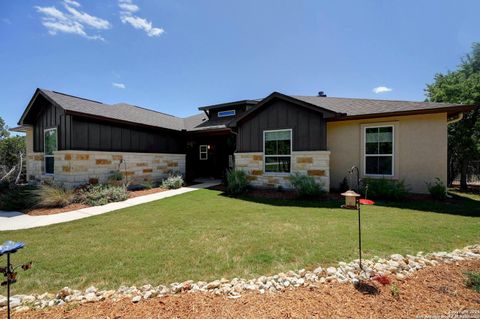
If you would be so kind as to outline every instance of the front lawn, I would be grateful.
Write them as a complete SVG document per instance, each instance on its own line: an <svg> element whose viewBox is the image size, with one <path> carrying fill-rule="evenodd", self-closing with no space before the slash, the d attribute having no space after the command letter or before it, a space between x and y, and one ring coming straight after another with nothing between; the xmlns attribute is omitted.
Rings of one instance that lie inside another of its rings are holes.
<svg viewBox="0 0 480 319"><path fill-rule="evenodd" d="M321 202L244 199L229 198L214 190L201 190L77 221L29 230L0 232L0 243L8 239L26 242L26 248L14 255L13 262L34 261L33 269L24 273L20 271L19 280L13 288L14 293L57 291L63 287L84 288L90 285L114 289L121 285L164 284L177 281L241 277L247 278L318 265L328 265L342 260L349 261L357 257L357 219L355 211L339 209L340 201ZM393 253L412 254L421 251L449 250L480 242L480 200L464 199L451 203L420 202L388 203L363 207L364 253L366 257L388 255ZM6 294L2 287L0 294ZM2 256L1 265L6 260Z"/></svg>

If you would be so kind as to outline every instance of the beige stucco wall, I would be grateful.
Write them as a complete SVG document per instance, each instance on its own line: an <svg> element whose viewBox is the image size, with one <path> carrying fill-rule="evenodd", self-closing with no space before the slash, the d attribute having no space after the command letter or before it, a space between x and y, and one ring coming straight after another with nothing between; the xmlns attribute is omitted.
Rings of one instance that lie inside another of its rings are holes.
<svg viewBox="0 0 480 319"><path fill-rule="evenodd" d="M290 174L268 173L264 173L263 160L263 153L259 152L251 152L247 153L235 153L235 168L244 171L248 174L249 184L255 187L265 187L272 188L280 186L287 189L292 188L289 178ZM315 179L317 183L321 184L327 192L330 186L329 171L329 163L330 151L295 151L292 152L291 167L292 173L298 172L298 173L311 176Z"/></svg>
<svg viewBox="0 0 480 319"><path fill-rule="evenodd" d="M442 113L434 114L370 119L333 122L327 123L327 147L331 151L330 160L330 180L332 188L338 188L343 179L347 175L347 171L354 165L359 167L363 177L364 166L363 153L363 127L374 124L390 124L394 126L394 176L384 178L404 179L406 184L410 187L410 191L417 193L428 193L425 182L431 181L438 176L446 185L447 177L447 113Z"/></svg>

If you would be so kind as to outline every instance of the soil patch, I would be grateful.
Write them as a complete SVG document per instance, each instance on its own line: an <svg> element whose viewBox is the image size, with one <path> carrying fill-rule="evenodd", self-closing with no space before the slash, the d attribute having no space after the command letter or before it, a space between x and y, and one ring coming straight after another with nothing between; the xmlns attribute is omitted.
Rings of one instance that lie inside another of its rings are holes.
<svg viewBox="0 0 480 319"><path fill-rule="evenodd" d="M74 203L64 207L50 208L37 208L31 209L25 212L27 214L32 216L49 215L67 212L76 210L89 207L91 207L87 205L78 203Z"/></svg>
<svg viewBox="0 0 480 319"><path fill-rule="evenodd" d="M133 191L129 191L129 198L133 198L145 195L147 195L162 192L166 191L168 189L158 187L157 188L145 189Z"/></svg>
<svg viewBox="0 0 480 319"><path fill-rule="evenodd" d="M378 293L370 294L357 290L352 284L321 284L289 290L282 293L268 294L248 293L237 299L229 299L224 296L214 296L210 294L184 294L151 299L134 304L128 298L116 302L108 301L77 305L70 305L44 310L34 310L15 314L14 318L394 318L429 318L447 316L460 318L461 314L469 313L477 316L480 309L480 294L464 286L464 271L480 270L480 261L470 261L453 264L445 264L420 270L403 282L393 281L398 293L392 294L392 286L383 286L373 281L368 283Z"/></svg>

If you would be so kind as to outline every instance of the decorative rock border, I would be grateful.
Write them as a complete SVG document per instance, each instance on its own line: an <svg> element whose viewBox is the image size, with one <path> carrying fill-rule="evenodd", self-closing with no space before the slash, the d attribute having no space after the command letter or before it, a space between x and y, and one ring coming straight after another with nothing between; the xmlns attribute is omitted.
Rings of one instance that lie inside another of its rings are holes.
<svg viewBox="0 0 480 319"><path fill-rule="evenodd" d="M399 254L393 254L388 259L376 257L362 261L363 271L359 268L358 259L349 263L339 262L337 267L317 268L312 271L308 271L304 269L282 273L272 276L262 276L258 278L249 280L238 278L228 280L224 278L210 282L199 281L195 282L191 280L180 283L173 283L168 286L161 285L157 286L147 285L138 288L134 286L130 287L122 286L116 290L99 290L93 286L88 288L84 291L76 290L66 287L61 290L56 294L46 293L39 295L16 295L11 297L11 306L17 311L25 311L31 308L43 308L62 305L66 303L80 303L100 301L108 299L115 300L130 298L135 303L145 299L183 293L211 293L217 295L225 295L233 299L241 297L241 293L255 291L261 294L268 292L272 293L303 286L309 286L313 284L330 282L349 283L355 283L363 279L368 279L378 274L390 275L395 276L397 280L403 280L416 271L428 266L434 266L441 263L452 263L460 261L480 259L480 245L476 244L449 252L439 252L426 254L419 252L416 256L410 255L403 256ZM0 310L7 305L7 298L0 295Z"/></svg>

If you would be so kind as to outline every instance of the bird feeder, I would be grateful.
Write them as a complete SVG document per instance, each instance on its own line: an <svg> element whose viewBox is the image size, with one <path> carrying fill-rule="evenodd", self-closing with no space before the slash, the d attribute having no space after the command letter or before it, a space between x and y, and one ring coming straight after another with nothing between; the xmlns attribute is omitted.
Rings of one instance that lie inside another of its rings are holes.
<svg viewBox="0 0 480 319"><path fill-rule="evenodd" d="M340 194L345 197L345 203L342 207L350 209L357 209L357 198L361 196L361 195L352 190L349 190Z"/></svg>
<svg viewBox="0 0 480 319"><path fill-rule="evenodd" d="M17 274L16 269L20 267L25 271L32 268L32 261L21 265L15 266L12 265L10 260L11 254L15 253L20 249L21 249L26 245L22 242L6 241L0 246L0 257L6 254L7 260L6 267L0 267L0 274L2 274L6 277L5 281L1 282L1 286L7 286L7 318L10 319L10 285L17 281Z"/></svg>

